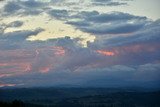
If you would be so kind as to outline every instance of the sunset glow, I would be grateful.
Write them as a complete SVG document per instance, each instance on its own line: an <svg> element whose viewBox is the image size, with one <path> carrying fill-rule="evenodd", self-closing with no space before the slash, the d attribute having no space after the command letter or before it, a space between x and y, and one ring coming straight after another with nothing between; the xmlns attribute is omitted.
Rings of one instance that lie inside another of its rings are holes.
<svg viewBox="0 0 160 107"><path fill-rule="evenodd" d="M135 0L0 0L0 83L2 83L0 87L24 87L59 86L64 85L86 87L132 87L132 84L137 87L145 86L148 87L158 87L160 71L160 16L159 12L160 8L158 4L160 4L160 0ZM23 84L20 86L16 84Z"/></svg>
<svg viewBox="0 0 160 107"><path fill-rule="evenodd" d="M45 66L47 67L43 67L39 68L39 70L41 73L45 73L49 72L50 68L50 66Z"/></svg>
<svg viewBox="0 0 160 107"><path fill-rule="evenodd" d="M114 56L116 54L114 52L103 50L97 50L96 52L102 55L107 56Z"/></svg>
<svg viewBox="0 0 160 107"><path fill-rule="evenodd" d="M4 86L11 87L15 86L15 84L1 84L0 82L0 87L6 87Z"/></svg>

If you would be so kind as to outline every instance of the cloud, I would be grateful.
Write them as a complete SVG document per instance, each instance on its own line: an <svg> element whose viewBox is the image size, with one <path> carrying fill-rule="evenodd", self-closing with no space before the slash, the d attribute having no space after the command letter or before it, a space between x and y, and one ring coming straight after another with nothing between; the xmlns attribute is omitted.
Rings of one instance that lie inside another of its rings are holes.
<svg viewBox="0 0 160 107"><path fill-rule="evenodd" d="M24 30L11 32L3 33L2 34L0 37L0 43L2 47L0 47L1 50L6 49L4 50L10 49L14 48L12 49L18 48L22 46L23 46L22 43L22 42L26 41L26 39L30 36L36 35L44 30L45 29L38 28L32 31L30 30ZM15 21L13 25L13 23L11 23L8 25L6 26L10 27L14 27L12 26L16 27L20 25L21 24L17 25L16 26Z"/></svg>
<svg viewBox="0 0 160 107"><path fill-rule="evenodd" d="M12 83L21 84L25 83L24 84L24 85L29 87L32 86L52 86L68 84L75 86L92 87L128 87L132 86L150 88L159 88L159 83L160 79L159 78L160 74L159 69L159 64L144 64L146 65L135 66L133 67L121 65L115 65L110 67L102 68L95 68L97 69L91 68L84 68L79 71L73 72L71 72L67 70L55 72L51 72L47 74L42 74L35 72L36 73L31 73L24 75L11 77L1 78L4 82L5 81L7 80L8 82L12 81ZM150 70L144 69L147 67L145 66L153 68Z"/></svg>
<svg viewBox="0 0 160 107"><path fill-rule="evenodd" d="M50 2L56 4L61 3L61 4L65 2L67 0L50 0Z"/></svg>
<svg viewBox="0 0 160 107"><path fill-rule="evenodd" d="M10 87L17 85L15 84L8 84L0 83L0 87L7 87L5 86ZM1 0L1 1L2 1L3 0Z"/></svg>
<svg viewBox="0 0 160 107"><path fill-rule="evenodd" d="M157 21L150 23L137 32L133 34L131 34L131 36L118 37L112 38L108 40L107 39L107 43L104 43L108 46L115 46L128 45L132 44L147 43L152 43L159 42L160 40L159 35L160 33L158 29L160 28L160 22L159 20L155 20Z"/></svg>
<svg viewBox="0 0 160 107"><path fill-rule="evenodd" d="M45 4L43 2L39 2L34 0L30 0L26 1L22 1L21 4L28 8L34 8L41 7Z"/></svg>
<svg viewBox="0 0 160 107"><path fill-rule="evenodd" d="M44 30L44 29L39 28L32 31L26 30L12 32L4 33L1 37L1 39L9 41L13 41L17 42L20 41L18 42L26 40L29 36L34 35L36 35Z"/></svg>
<svg viewBox="0 0 160 107"><path fill-rule="evenodd" d="M112 0L92 0L92 5L101 6L114 6L127 5L127 3L125 2L115 2Z"/></svg>
<svg viewBox="0 0 160 107"><path fill-rule="evenodd" d="M15 22L11 22L11 23L6 26L8 27L20 27L24 24L23 23L22 21L13 21Z"/></svg>
<svg viewBox="0 0 160 107"><path fill-rule="evenodd" d="M147 64L138 66L132 67L130 67L122 65L116 65L108 68L100 69L99 70L99 71L101 74L98 79L95 80L94 83L101 86L106 86L110 85L114 87L115 86L125 87L128 86L136 86L141 87L139 86L145 87L149 87L151 88L153 86L158 86L160 79L159 81L158 77L160 74L158 72L159 70L160 69L155 66L159 66L159 64ZM154 69L153 73L151 70L144 70L142 73L141 70L139 69L144 69L146 65L147 67L148 65L152 66ZM96 75L95 78L91 79L91 81L90 82L96 78L98 77ZM154 65L155 67L153 67ZM139 73L141 72L141 74ZM148 78L145 78L146 77Z"/></svg>
<svg viewBox="0 0 160 107"><path fill-rule="evenodd" d="M4 12L9 13L7 14L12 14L21 9L22 8L18 3L14 2L8 2L4 7Z"/></svg>
<svg viewBox="0 0 160 107"><path fill-rule="evenodd" d="M159 75L160 47L159 42L160 40L159 35L160 21L158 20L154 21L144 16L136 16L128 13L120 12L107 12L101 13L97 11L84 11L64 7L66 6L75 6L77 1L55 0L48 2L33 0L22 1L20 0L16 0L12 1L7 1L2 11L2 18L9 17L13 15L19 16L34 15L38 15L41 13L45 13L49 15L51 19L59 20L66 24L72 25L74 28L93 35L97 38L92 42L88 42L87 47L83 47L80 43L82 38L63 37L44 41L28 41L27 39L31 36L35 36L45 30L43 28L39 28L31 30L22 30L10 32L4 32L8 28L23 27L25 22L17 20L7 24L5 23L0 23L0 77L3 82L2 86L7 86L10 84L23 84L26 86L42 86L44 85L49 86L63 84L71 84L75 85L78 84L82 86L102 86L106 87L115 86L142 86L146 83L145 87L151 87L147 84L158 87L160 81L158 77ZM91 4L95 6L106 5L112 6L121 5L126 5L126 2L115 2L111 0L92 0ZM63 8L58 8L55 6L64 6ZM82 2L86 5L84 0L77 2Z"/></svg>
<svg viewBox="0 0 160 107"><path fill-rule="evenodd" d="M43 12L42 9L43 8L44 8L48 5L47 3L33 0L29 0L25 1L21 0L16 1L18 0L14 0L12 1L8 1L4 6L2 9L2 13L1 13L3 17L8 16L12 16L17 15L21 16L32 15L37 15Z"/></svg>
<svg viewBox="0 0 160 107"><path fill-rule="evenodd" d="M114 58L114 64L135 65L148 63L160 61L159 57L160 51L159 52L160 47L159 44L160 40L159 37L160 33L158 29L159 29L159 20L152 22L147 24L147 25L136 32L130 34L126 36L121 35L117 36L113 36L105 39L104 37L97 38L94 42L90 43L88 41L88 47L95 50L101 50L102 52L106 52L105 51L114 53L115 60ZM109 61L110 63L113 61Z"/></svg>
<svg viewBox="0 0 160 107"><path fill-rule="evenodd" d="M0 59L0 66L1 76L1 80L5 83L19 84L23 84L28 87L33 86L53 86L66 84L83 86L88 87L86 86L99 87L115 87L113 86L121 87L136 86L141 87L139 86L148 87L158 87L159 81L159 62L147 63L152 61L151 60L147 61L144 58L148 57L146 52L142 56L138 56L145 50L141 50L143 46L139 48L135 48L135 52L132 48L134 47L128 47L128 45L124 48L119 47L107 48L109 53L111 52L115 52L115 54L110 56L111 55L106 55L100 54L97 48L90 47L86 48L80 46L77 41L79 39L71 39L69 36L64 38L53 39L46 41L39 41L23 43L20 45L27 45L27 47L20 48L13 51L6 50L0 51L1 56L8 56ZM149 53L150 57L155 56ZM99 49L105 49L104 47ZM8 62L10 58L11 62ZM138 63L142 61L144 63ZM13 40L15 39L7 38ZM26 40L25 38L21 40ZM149 46L146 47L149 49Z"/></svg>
<svg viewBox="0 0 160 107"><path fill-rule="evenodd" d="M3 24L5 23L0 24L0 34L2 35L7 28L12 28L21 27L22 26L24 22L20 21L14 21L12 22L8 23L10 24Z"/></svg>
<svg viewBox="0 0 160 107"><path fill-rule="evenodd" d="M96 11L92 11L90 12L81 12L74 16L70 16L66 22L68 24L70 24L74 26L78 29L82 30L82 31L97 35L112 34L122 34L135 32L142 28L148 23L151 21L145 17L131 15L131 14L119 12L104 13L100 13ZM80 20L76 21L72 21L71 18L77 18Z"/></svg>
<svg viewBox="0 0 160 107"><path fill-rule="evenodd" d="M75 42L68 37L51 40L47 41L48 42L40 41L41 42L37 41L34 42L25 40L29 37L29 36L38 34L39 33L43 31L43 29L37 29L34 31L23 31L7 33L3 34L0 39L0 43L2 47L0 49L0 55L2 56L0 59L0 72L6 71L7 75L14 71L23 71L18 73L19 74L23 73L24 71L37 72L47 72L51 69L52 69L54 70L58 68L56 66L62 65L59 63L62 63L64 56L70 52L74 51L76 48ZM11 61L9 63L9 60L13 60Z"/></svg>
<svg viewBox="0 0 160 107"><path fill-rule="evenodd" d="M19 68L18 63L12 66L16 66L18 67L11 70L19 69L24 71L37 72L51 72L68 70L72 72L80 70L86 68L102 68L117 65L130 66L130 65L134 66L141 65L148 63L153 63L159 60L158 41L158 39L154 39L160 32L152 33L157 29L159 29L159 22L158 20L149 24L148 24L143 28L136 33L133 33L133 35L121 37L121 36L109 39L100 39L99 43L97 43L98 39L92 43L88 43L88 48L81 47L81 45L77 43L79 39L72 39L69 37L62 38L49 40L45 42L43 41L38 41L30 42L25 39L32 35L35 35L44 30L42 29L37 29L34 31L22 31L6 33L1 37L1 43L3 47L1 50L5 49L6 50L13 49L17 49L14 51L18 53L22 52L22 54L15 56L10 56L9 51L5 54L11 57L11 59L19 59L21 61L25 56L27 61L23 61L24 65L21 64L22 68ZM151 42L157 40L157 43L153 43ZM4 58L3 61L7 61L9 60ZM27 50L24 55L23 50ZM2 44L4 43L12 43L10 44ZM18 51L18 46L21 47ZM142 36L136 36L140 34ZM2 42L6 40L8 42ZM2 63L2 64L4 68L4 63ZM19 61L15 60L13 61Z"/></svg>
<svg viewBox="0 0 160 107"><path fill-rule="evenodd" d="M160 75L160 71L159 73L160 65L160 64L155 64L147 63L149 64L141 65L140 65L138 69L139 73L138 71L136 75L138 79L138 80L147 81L153 81L158 80L159 81L158 75L159 77ZM141 75L146 75L143 77L141 77Z"/></svg>
<svg viewBox="0 0 160 107"><path fill-rule="evenodd" d="M61 20L59 19L64 20L69 17L67 16L69 15L67 10L63 10L55 9L50 11L47 13L51 16L56 17L54 18Z"/></svg>
<svg viewBox="0 0 160 107"><path fill-rule="evenodd" d="M67 24L69 24L73 26L75 26L75 28L80 30L84 32L90 33L94 35L99 35L116 34L126 34L130 33L135 32L141 29L151 22L151 20L146 17L141 16L137 16L126 13L120 12L98 13L100 12L96 11L82 11L75 14L67 10L59 10L55 9L57 10L52 10L48 12L48 14L55 18L63 21Z"/></svg>
<svg viewBox="0 0 160 107"><path fill-rule="evenodd" d="M3 33L6 28L6 24L0 24L0 34L4 34Z"/></svg>
<svg viewBox="0 0 160 107"><path fill-rule="evenodd" d="M76 29L79 29L84 32L90 33L96 35L115 34L122 34L135 32L142 28L148 23L151 21L145 17L132 15L127 13L119 12L100 13L97 11L83 11L77 12L79 11L74 11L62 9L51 9L50 4L50 2L43 2L37 1L33 0L35 1L18 1L20 2L14 1L9 1L4 7L4 12L1 13L4 15L21 15L19 16L28 15L37 15L41 13L46 13L50 15L52 17L56 18L56 19L65 21L66 24L69 24L76 27ZM101 1L93 1L96 2L113 2L110 0L103 0ZM59 1L50 1L53 2L61 2ZM65 1L60 1L63 2L67 2Z"/></svg>

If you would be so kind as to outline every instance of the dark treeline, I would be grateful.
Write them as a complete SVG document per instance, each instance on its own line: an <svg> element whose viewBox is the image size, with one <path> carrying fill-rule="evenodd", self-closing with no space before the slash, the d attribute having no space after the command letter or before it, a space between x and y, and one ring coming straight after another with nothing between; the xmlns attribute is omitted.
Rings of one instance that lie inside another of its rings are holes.
<svg viewBox="0 0 160 107"><path fill-rule="evenodd" d="M1 89L0 92L0 107L160 107L160 91L149 91L143 92L145 91L139 91L115 89L106 89L96 88L98 89L90 88L58 88L45 88L43 89L38 88L34 89Z"/></svg>

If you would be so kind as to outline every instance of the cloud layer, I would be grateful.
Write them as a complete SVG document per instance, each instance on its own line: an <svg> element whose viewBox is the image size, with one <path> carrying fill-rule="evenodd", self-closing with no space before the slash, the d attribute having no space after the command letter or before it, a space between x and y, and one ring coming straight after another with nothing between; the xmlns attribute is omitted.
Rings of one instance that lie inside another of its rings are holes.
<svg viewBox="0 0 160 107"><path fill-rule="evenodd" d="M45 41L29 41L28 38L36 36L48 29L38 28L30 30L25 30L21 29L16 31L7 31L7 29L17 29L23 27L27 21L25 22L16 19L8 23L4 22L0 22L0 87L7 86L23 86L27 87L32 86L55 86L68 84L69 85L91 87L126 87L133 86L140 87L159 88L160 78L159 80L160 72L160 35L160 20L153 21L145 16L139 16L128 13L116 11L108 12L100 12L97 10L91 10L87 11L70 8L52 8L55 6L72 6L77 9L75 1L57 0L52 0L48 2L45 2L33 0L22 1L18 0L6 1L6 2L1 10L0 16L2 19L13 16L22 17L28 16L33 17L44 13L50 20L57 20L62 22L67 25L74 27L75 29L95 36L95 40L92 42L87 40L87 47L82 46L81 42L83 41L81 37L76 38L71 35L53 39L49 39ZM92 0L88 3L82 0L81 2L89 6L120 6L129 5L127 0L118 2L110 0Z"/></svg>

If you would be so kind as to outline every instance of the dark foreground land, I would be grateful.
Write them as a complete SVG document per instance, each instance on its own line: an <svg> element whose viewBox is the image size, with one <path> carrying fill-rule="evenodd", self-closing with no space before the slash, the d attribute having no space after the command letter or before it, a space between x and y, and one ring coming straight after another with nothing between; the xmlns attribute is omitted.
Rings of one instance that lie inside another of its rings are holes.
<svg viewBox="0 0 160 107"><path fill-rule="evenodd" d="M160 91L144 91L140 90L122 89L118 89L98 88L19 88L15 89L0 89L0 107L160 107Z"/></svg>

